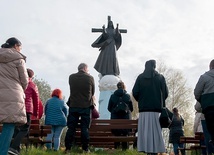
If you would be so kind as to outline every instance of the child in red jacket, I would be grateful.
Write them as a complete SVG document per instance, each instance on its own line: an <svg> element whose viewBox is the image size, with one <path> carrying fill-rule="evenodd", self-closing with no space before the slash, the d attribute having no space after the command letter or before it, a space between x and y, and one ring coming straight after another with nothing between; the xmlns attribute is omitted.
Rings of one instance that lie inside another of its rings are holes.
<svg viewBox="0 0 214 155"><path fill-rule="evenodd" d="M32 80L34 74L33 70L29 69L27 69L28 77L29 75L29 80L27 88L25 91L25 105L26 109L27 123L21 126L16 126L14 133L14 138L13 142L10 147L8 153L13 154L19 154L21 141L28 133L30 128L31 120L32 115L33 117L38 118L39 116L39 107L40 102L38 89L36 85ZM43 111L43 108L42 109Z"/></svg>

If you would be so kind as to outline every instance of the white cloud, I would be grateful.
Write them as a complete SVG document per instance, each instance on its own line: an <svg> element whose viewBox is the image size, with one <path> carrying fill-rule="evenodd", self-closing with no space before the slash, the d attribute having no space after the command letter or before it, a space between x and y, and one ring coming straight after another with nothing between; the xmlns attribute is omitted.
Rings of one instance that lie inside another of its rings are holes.
<svg viewBox="0 0 214 155"><path fill-rule="evenodd" d="M117 54L120 63L121 77L126 84L129 92L130 92L137 75L143 71L144 67L145 61L149 59L163 60L168 66L179 69L184 72L188 83L193 87L201 74L208 70L208 64L213 57L214 41L214 23L213 19L214 11L214 1L210 0L205 1L197 0L153 0L149 1L145 0L125 0L121 1L117 0L62 0L39 0L35 1L29 0L21 0L17 1L7 0L1 0L1 12L0 17L1 21L0 32L0 42L2 43L11 36L15 36L21 40L23 44L23 52L27 57L27 66L32 68L37 76L46 80L54 88L61 88L67 98L69 94L68 81L68 76L72 73L76 72L78 64L85 61L90 67L90 72L95 78L98 87L98 74L93 67L97 58L99 53L98 49L91 48L91 44L100 34L91 32L91 28L101 28L103 24L107 25L107 16L110 14L114 24L119 23L119 27L129 30L127 34L122 34L123 39L123 43ZM98 97L99 91L97 86L96 94Z"/></svg>

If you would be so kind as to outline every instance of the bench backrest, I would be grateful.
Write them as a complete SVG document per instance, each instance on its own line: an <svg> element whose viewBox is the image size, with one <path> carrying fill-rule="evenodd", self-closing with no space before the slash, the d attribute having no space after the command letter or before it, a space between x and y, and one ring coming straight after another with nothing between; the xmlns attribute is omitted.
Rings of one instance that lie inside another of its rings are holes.
<svg viewBox="0 0 214 155"><path fill-rule="evenodd" d="M92 120L91 125L89 129L90 141L90 145L95 147L112 148L114 147L114 142L129 142L129 144L133 144L136 140L137 138L135 134L137 129L138 123L138 121L137 120L119 119L111 119L113 120L105 119L94 119L96 120ZM129 136L114 136L112 133L112 129L130 129ZM75 141L77 145L81 145L81 131L80 126L79 126L76 131Z"/></svg>
<svg viewBox="0 0 214 155"><path fill-rule="evenodd" d="M130 129L129 135L133 137L135 137L136 129L137 131L138 121L136 120L118 119L106 120L108 119L98 119L96 120L92 120L91 125L89 129L89 133L90 137L97 136L102 136L104 137L113 136L112 131L112 129ZM81 132L80 126L79 126L76 131L76 137L80 138Z"/></svg>
<svg viewBox="0 0 214 155"><path fill-rule="evenodd" d="M99 130L104 131L114 129L136 129L137 127L137 122L138 124L137 120L120 119L104 120L105 119L101 120L97 119L99 120L92 120L92 122L89 130Z"/></svg>
<svg viewBox="0 0 214 155"><path fill-rule="evenodd" d="M51 125L41 125L39 120L37 119L35 120L31 120L31 124L29 134L29 136L40 137L46 137L47 135L47 134L51 133Z"/></svg>
<svg viewBox="0 0 214 155"><path fill-rule="evenodd" d="M195 139L204 140L204 136L203 132L196 132L195 135Z"/></svg>
<svg viewBox="0 0 214 155"><path fill-rule="evenodd" d="M200 144L200 141L203 140L204 140L204 136L202 132L196 132L194 137L192 137L184 136L180 137L180 142L185 143L195 143L196 145L196 143Z"/></svg>
<svg viewBox="0 0 214 155"><path fill-rule="evenodd" d="M30 130L29 131L28 136L40 137L44 137L48 135L47 134L51 133L51 126L47 125L40 125L40 120L38 119L34 119L36 120L31 120ZM0 124L0 133L2 130L2 124Z"/></svg>

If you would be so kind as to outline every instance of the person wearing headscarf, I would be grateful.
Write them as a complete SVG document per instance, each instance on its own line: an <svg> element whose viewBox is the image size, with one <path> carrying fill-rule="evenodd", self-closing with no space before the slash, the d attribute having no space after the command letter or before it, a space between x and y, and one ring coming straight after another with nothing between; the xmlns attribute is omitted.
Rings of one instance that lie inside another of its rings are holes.
<svg viewBox="0 0 214 155"><path fill-rule="evenodd" d="M0 155L7 155L14 131L16 124L24 124L27 122L25 104L25 94L24 92L27 87L28 83L28 78L26 66L25 61L26 57L21 53L22 45L20 41L16 38L12 37L7 40L0 48L0 122L3 126L2 131L0 137Z"/></svg>
<svg viewBox="0 0 214 155"><path fill-rule="evenodd" d="M164 76L160 74L155 70L156 66L156 61L154 60L150 60L145 63L145 68L144 72L139 75L136 80L133 88L132 91L133 96L138 103L139 114L138 125L138 131L137 148L139 152L144 152L148 154L149 155L155 155L158 153L162 153L166 152L165 146L162 135L161 128L159 121L159 116L161 112L163 107L165 107L165 100L168 96L168 90Z"/></svg>

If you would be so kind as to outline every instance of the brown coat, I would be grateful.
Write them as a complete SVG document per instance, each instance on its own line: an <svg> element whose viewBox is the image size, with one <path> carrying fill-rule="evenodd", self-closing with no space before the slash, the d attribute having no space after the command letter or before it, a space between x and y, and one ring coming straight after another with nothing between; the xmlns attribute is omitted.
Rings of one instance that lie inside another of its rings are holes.
<svg viewBox="0 0 214 155"><path fill-rule="evenodd" d="M28 82L28 78L27 71L25 65L25 59L26 57L19 52L18 52L13 48L1 48L0 51L0 123L19 123L21 124L26 123L26 113L24 100L25 96L24 91L26 89Z"/></svg>
<svg viewBox="0 0 214 155"><path fill-rule="evenodd" d="M94 96L95 89L94 78L90 75L89 74L82 71L77 72L79 73L71 74L69 77L70 93L69 104L68 102L69 107L82 108L87 108L91 106L92 106L93 103L92 98L93 94Z"/></svg>

